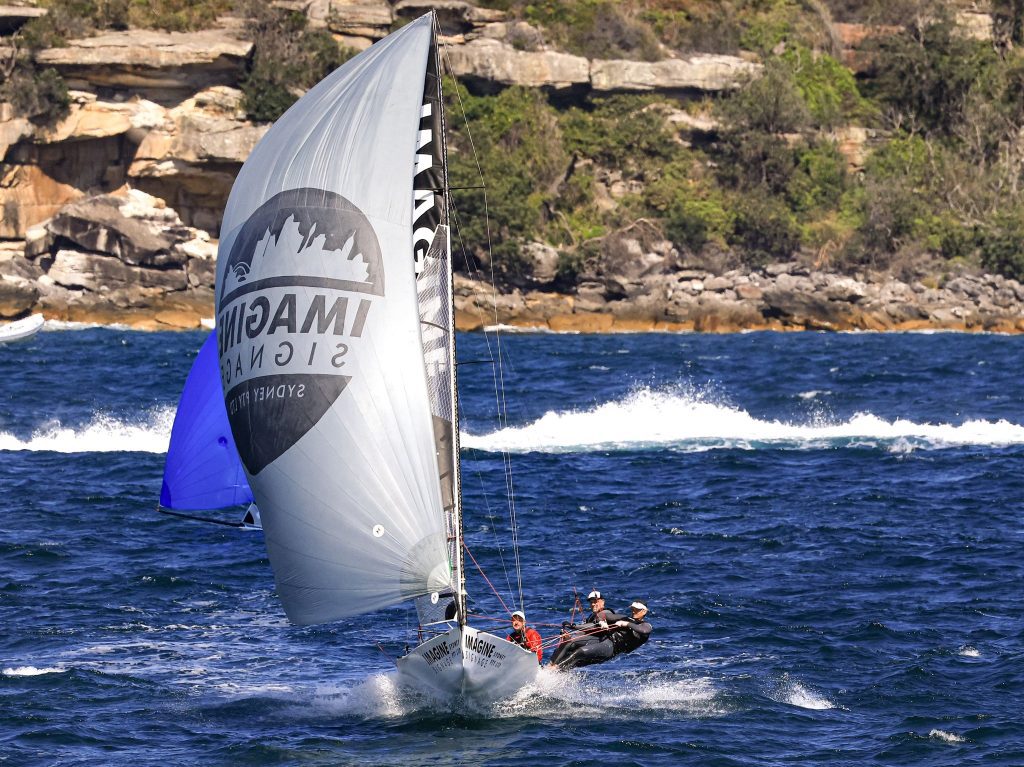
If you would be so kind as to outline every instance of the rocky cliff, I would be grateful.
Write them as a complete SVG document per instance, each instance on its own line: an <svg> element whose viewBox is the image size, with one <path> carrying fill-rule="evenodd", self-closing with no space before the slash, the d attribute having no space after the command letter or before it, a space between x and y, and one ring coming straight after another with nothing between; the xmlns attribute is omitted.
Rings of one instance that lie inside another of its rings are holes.
<svg viewBox="0 0 1024 767"><path fill-rule="evenodd" d="M70 113L56 125L44 127L16 114L9 104L0 104L0 199L4 212L0 234L0 318L14 318L36 310L63 319L117 322L150 327L194 327L212 314L213 265L221 213L237 170L269 126L250 122L241 108L240 82L252 49L244 18L223 17L213 29L188 33L129 30L83 38L37 53L38 64L56 69L71 88ZM536 268L528 286L494 298L468 275L459 277L457 309L461 328L503 323L565 329L624 329L857 328L876 329L930 327L1024 331L1024 288L1003 278L966 277L933 287L867 276L839 277L796 264L779 264L753 271L716 273L686 260L670 243L626 239L627 258L592 262L569 294L557 293L553 264L558 255L539 245L534 248ZM439 13L454 75L481 90L520 85L560 94L659 92L684 101L728 91L761 67L748 56L676 55L655 62L587 59L538 45L518 46L510 42L528 34L501 13L458 0L342 1L288 2L346 46L361 50L386 34L396 23L432 9ZM0 34L11 34L43 8L0 6ZM855 132L842 137L852 163L868 138ZM699 119L680 112L681 130L707 131ZM850 60L856 60L857 30L844 29Z"/></svg>

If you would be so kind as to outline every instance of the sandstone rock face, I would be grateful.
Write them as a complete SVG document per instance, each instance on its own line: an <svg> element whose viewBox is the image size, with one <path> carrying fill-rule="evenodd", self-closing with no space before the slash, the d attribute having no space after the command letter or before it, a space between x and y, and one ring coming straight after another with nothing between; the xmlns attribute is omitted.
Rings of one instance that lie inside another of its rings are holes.
<svg viewBox="0 0 1024 767"><path fill-rule="evenodd" d="M389 4L384 0L339 0L314 0L310 10L310 17L315 21L322 21L330 31L342 35L368 38L372 40L380 39L387 34L393 21L393 15Z"/></svg>
<svg viewBox="0 0 1024 767"><path fill-rule="evenodd" d="M46 9L25 5L6 5L0 5L0 35L6 36L15 32L30 20L43 16L47 13Z"/></svg>
<svg viewBox="0 0 1024 767"><path fill-rule="evenodd" d="M166 201L190 224L207 231L218 232L222 212L235 177L242 164L270 126L248 123L241 109L241 92L233 88L218 86L203 91L174 108L166 111L160 124L149 131L141 142L128 169L128 175L135 186Z"/></svg>
<svg viewBox="0 0 1024 767"><path fill-rule="evenodd" d="M442 34L449 35L466 33L481 25L503 20L505 14L501 11L478 7L472 3L461 0L399 0L393 7L395 18L412 20L432 10L436 13Z"/></svg>
<svg viewBox="0 0 1024 767"><path fill-rule="evenodd" d="M100 88L136 94L165 105L175 104L202 89L221 84L232 85L238 82L244 73L244 63L252 48L252 43L238 39L230 29L211 29L186 33L134 30L107 33L73 41L66 47L40 51L36 58L41 65L56 68L72 88L96 90Z"/></svg>
<svg viewBox="0 0 1024 767"><path fill-rule="evenodd" d="M691 91L714 92L736 88L744 79L761 71L760 65L750 63L736 56L716 55L698 55L683 59L670 59L654 62L610 60L593 62L591 68L591 85L595 91Z"/></svg>
<svg viewBox="0 0 1024 767"><path fill-rule="evenodd" d="M482 84L517 85L528 87L545 87L555 90L565 90L575 86L590 85L589 61L585 58L552 51L519 51L497 40L489 39L477 39L450 49L449 54L452 68L456 76Z"/></svg>

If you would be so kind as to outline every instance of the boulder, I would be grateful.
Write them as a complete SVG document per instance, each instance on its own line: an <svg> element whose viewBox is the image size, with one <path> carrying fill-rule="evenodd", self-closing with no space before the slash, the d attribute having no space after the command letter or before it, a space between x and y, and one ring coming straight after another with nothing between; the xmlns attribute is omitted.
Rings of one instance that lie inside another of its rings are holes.
<svg viewBox="0 0 1024 767"><path fill-rule="evenodd" d="M20 141L33 135L34 127L30 121L26 118L15 115L13 108L10 103L0 101L0 161L6 156L9 148Z"/></svg>
<svg viewBox="0 0 1024 767"><path fill-rule="evenodd" d="M34 307L39 297L39 290L33 282L23 278L5 274L0 279L0 317L7 319L17 317L26 313Z"/></svg>
<svg viewBox="0 0 1024 767"><path fill-rule="evenodd" d="M123 295L133 294L141 298L158 295L167 291L182 290L186 288L185 271L181 268L167 270L143 268L127 264L112 256L68 250L59 250L47 274L54 283L65 288L90 291L95 294L108 294L117 292ZM132 299L119 298L119 305L131 305Z"/></svg>
<svg viewBox="0 0 1024 767"><path fill-rule="evenodd" d="M559 257L559 252L553 247L544 243L536 242L528 242L520 251L522 257L526 262L533 282L540 284L548 284L554 281L558 273Z"/></svg>
<svg viewBox="0 0 1024 767"><path fill-rule="evenodd" d="M45 225L53 243L64 239L87 251L112 256L128 265L163 266L174 265L183 266L188 256L173 248L177 242L191 239L189 231L184 227L173 210L163 206L162 202L137 190L131 190L124 196L102 195L82 200L65 207Z"/></svg>
<svg viewBox="0 0 1024 767"><path fill-rule="evenodd" d="M233 88L218 86L203 91L167 112L167 118L161 126L150 131L141 142L127 171L133 185L168 202L188 224L207 231L218 232L224 207L232 184L242 164L270 126L249 123L241 109L241 92Z"/></svg>
<svg viewBox="0 0 1024 767"><path fill-rule="evenodd" d="M786 324L825 329L835 329L846 327L850 320L850 310L843 305L797 289L774 287L763 290L763 301L767 307L763 315L780 319Z"/></svg>

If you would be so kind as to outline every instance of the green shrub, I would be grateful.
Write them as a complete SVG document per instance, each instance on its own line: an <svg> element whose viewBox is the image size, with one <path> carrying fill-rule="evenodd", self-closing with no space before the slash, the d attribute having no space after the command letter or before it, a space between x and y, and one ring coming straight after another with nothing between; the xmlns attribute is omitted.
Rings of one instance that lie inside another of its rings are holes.
<svg viewBox="0 0 1024 767"><path fill-rule="evenodd" d="M9 101L15 112L40 125L53 125L68 114L70 110L70 100L66 83L55 69L49 68L40 70L28 62L22 62L0 88L0 100Z"/></svg>
<svg viewBox="0 0 1024 767"><path fill-rule="evenodd" d="M901 121L941 135L951 135L964 114L964 105L973 86L999 61L991 46L960 34L948 15L921 29L909 29L899 34L881 38L877 44L875 77L870 90L873 97L896 114Z"/></svg>
<svg viewBox="0 0 1024 767"><path fill-rule="evenodd" d="M589 159L604 167L621 170L626 178L642 175L647 168L669 162L681 149L667 126L663 110L654 96L621 95L594 99L585 108L573 107L559 117L567 151Z"/></svg>
<svg viewBox="0 0 1024 767"><path fill-rule="evenodd" d="M846 161L833 142L823 141L813 146L797 151L797 167L788 184L786 194L794 211L805 212L833 208L838 204L847 184Z"/></svg>
<svg viewBox="0 0 1024 767"><path fill-rule="evenodd" d="M789 210L777 199L763 194L753 193L744 196L737 206L733 228L729 240L730 244L741 247L744 253L744 262L753 267L759 267L771 262L789 259L800 246L800 232Z"/></svg>
<svg viewBox="0 0 1024 767"><path fill-rule="evenodd" d="M1020 208L1003 212L979 232L981 265L987 270L1020 281L1024 281L1024 209Z"/></svg>
<svg viewBox="0 0 1024 767"><path fill-rule="evenodd" d="M650 26L634 16L630 8L617 0L491 0L481 4L507 11L513 18L521 18L548 31L551 42L570 53L596 59L608 59L623 58L653 61L662 57L656 36Z"/></svg>
<svg viewBox="0 0 1024 767"><path fill-rule="evenodd" d="M873 117L874 111L869 103L861 95L852 72L829 55L812 51L806 47L796 46L787 49L781 58L792 72L795 85L812 119L817 126L828 128L853 121L861 121Z"/></svg>
<svg viewBox="0 0 1024 767"><path fill-rule="evenodd" d="M514 87L493 96L472 96L461 86L457 86L459 98L455 99L455 86L446 79L445 92L454 109L460 104L464 107L468 126L456 119L448 121L451 128L449 168L460 239L481 261L487 259L488 247L498 275L513 279L523 274L524 265L519 255L520 243L538 236L548 221L570 163L555 113L538 90ZM472 130L473 144L466 129ZM486 183L486 190L476 187Z"/></svg>
<svg viewBox="0 0 1024 767"><path fill-rule="evenodd" d="M327 30L308 30L306 16L302 13L280 10L255 1L246 5L245 10L252 15L249 30L255 44L248 71L241 84L243 95L243 107L251 119L265 121L275 120L296 101L302 91L311 87L351 57L355 51L339 46Z"/></svg>
<svg viewBox="0 0 1024 767"><path fill-rule="evenodd" d="M85 37L99 30L123 30L130 27L179 31L188 31L206 28L219 16L232 10L234 0L44 0L40 4L47 8L47 14L26 24L21 31L22 42L32 50L64 46L69 39Z"/></svg>

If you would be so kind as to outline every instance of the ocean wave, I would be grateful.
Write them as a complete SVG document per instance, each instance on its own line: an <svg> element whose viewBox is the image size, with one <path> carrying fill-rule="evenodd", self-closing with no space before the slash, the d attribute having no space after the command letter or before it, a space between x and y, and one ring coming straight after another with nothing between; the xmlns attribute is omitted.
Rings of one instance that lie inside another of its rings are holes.
<svg viewBox="0 0 1024 767"><path fill-rule="evenodd" d="M932 729L929 733L929 737L934 738L949 744L958 744L967 742L965 738L950 732L938 729Z"/></svg>
<svg viewBox="0 0 1024 767"><path fill-rule="evenodd" d="M662 391L643 388L617 400L597 405L587 410L551 411L529 424L508 427L485 434L464 434L460 440L463 447L488 451L565 453L610 450L662 448L697 451L719 448L756 449L760 448L811 449L839 447L881 449L897 453L966 445L997 446L1024 444L1024 426L1005 421L966 420L962 423L920 423L900 418L889 420L870 413L859 413L845 421L832 422L817 416L802 424L757 418L741 408L713 401L697 391Z"/></svg>
<svg viewBox="0 0 1024 767"><path fill-rule="evenodd" d="M175 408L160 407L148 412L137 419L125 419L106 414L95 414L89 422L79 425L67 425L55 420L38 427L29 437L23 438L8 432L0 432L0 451L26 451L70 453L117 452L135 452L166 453Z"/></svg>
<svg viewBox="0 0 1024 767"><path fill-rule="evenodd" d="M39 668L32 666L20 666L18 667L12 667L4 668L2 672L3 676L13 677L22 676L34 676L55 673L64 673L67 669L60 667L47 667Z"/></svg>

